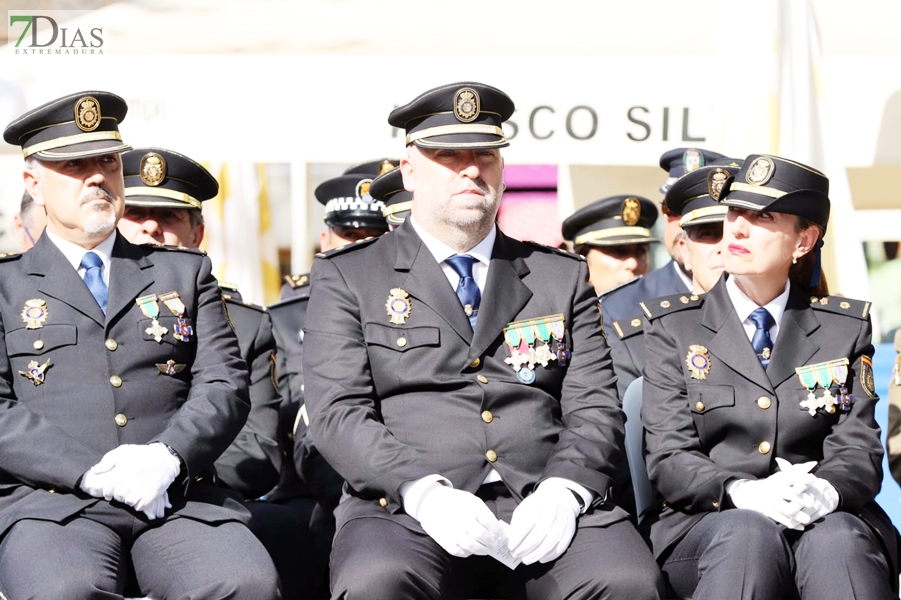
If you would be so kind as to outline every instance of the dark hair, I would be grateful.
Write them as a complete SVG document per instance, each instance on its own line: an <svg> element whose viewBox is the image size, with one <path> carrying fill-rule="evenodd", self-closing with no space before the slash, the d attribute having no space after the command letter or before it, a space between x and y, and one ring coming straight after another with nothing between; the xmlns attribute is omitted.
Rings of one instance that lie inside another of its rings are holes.
<svg viewBox="0 0 901 600"><path fill-rule="evenodd" d="M34 205L34 200L30 194L26 189L23 193L20 205L20 211L19 211L23 218L32 209Z"/></svg>
<svg viewBox="0 0 901 600"><path fill-rule="evenodd" d="M805 292L808 296L825 296L829 294L828 285L821 263L818 259L820 243L823 235L823 228L819 224L800 216L796 216L795 231L800 233L814 226L818 232L818 237L814 249L798 259L796 264L791 265L789 272L789 278L792 284ZM818 284L811 285L815 269L819 269Z"/></svg>

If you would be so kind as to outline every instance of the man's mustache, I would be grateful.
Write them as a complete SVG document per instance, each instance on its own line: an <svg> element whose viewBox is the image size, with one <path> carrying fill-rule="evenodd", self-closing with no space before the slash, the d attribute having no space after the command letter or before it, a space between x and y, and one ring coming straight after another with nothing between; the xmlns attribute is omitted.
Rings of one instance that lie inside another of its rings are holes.
<svg viewBox="0 0 901 600"><path fill-rule="evenodd" d="M104 199L111 203L115 200L114 196L107 190L101 186L97 186L83 192L79 198L79 203L82 205L97 199Z"/></svg>

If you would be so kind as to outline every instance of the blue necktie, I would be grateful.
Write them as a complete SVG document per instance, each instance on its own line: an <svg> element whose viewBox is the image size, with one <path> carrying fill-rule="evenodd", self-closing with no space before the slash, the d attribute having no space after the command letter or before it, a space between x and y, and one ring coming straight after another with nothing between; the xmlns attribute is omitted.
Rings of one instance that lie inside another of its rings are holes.
<svg viewBox="0 0 901 600"><path fill-rule="evenodd" d="M93 252L87 252L84 256L81 262L81 267L85 269L85 272L83 280L104 314L106 314L108 295L108 286L103 280L102 273L103 263L99 255Z"/></svg>
<svg viewBox="0 0 901 600"><path fill-rule="evenodd" d="M749 318L756 328L751 341L753 347L759 358L761 365L766 369L768 365L773 347L773 342L769 333L769 330L775 323L773 316L764 308L760 307L753 311L749 316Z"/></svg>
<svg viewBox="0 0 901 600"><path fill-rule="evenodd" d="M473 264L478 260L471 256L458 254L447 258L445 262L447 262L461 278L456 289L456 294L470 322L472 329L475 329L481 298L481 293L473 277L472 272Z"/></svg>

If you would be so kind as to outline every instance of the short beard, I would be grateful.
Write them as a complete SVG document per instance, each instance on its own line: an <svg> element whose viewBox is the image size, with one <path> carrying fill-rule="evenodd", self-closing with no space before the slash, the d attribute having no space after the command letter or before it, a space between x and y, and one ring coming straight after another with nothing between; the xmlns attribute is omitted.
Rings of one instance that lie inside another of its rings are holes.
<svg viewBox="0 0 901 600"><path fill-rule="evenodd" d="M84 233L90 236L107 236L115 230L117 223L116 214L111 210L107 210L105 216L98 215L96 219L92 219L84 224ZM104 212L101 204L95 212L100 213Z"/></svg>

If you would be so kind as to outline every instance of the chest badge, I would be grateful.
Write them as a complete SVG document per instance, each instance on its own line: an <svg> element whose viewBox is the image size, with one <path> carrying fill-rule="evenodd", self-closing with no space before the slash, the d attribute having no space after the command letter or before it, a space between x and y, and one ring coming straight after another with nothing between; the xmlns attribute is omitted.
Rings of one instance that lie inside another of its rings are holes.
<svg viewBox="0 0 901 600"><path fill-rule="evenodd" d="M35 387L44 383L45 379L45 371L50 366L50 360L48 359L45 363L41 365L35 360L30 361L27 367L28 371L19 371L19 373L29 379Z"/></svg>
<svg viewBox="0 0 901 600"><path fill-rule="evenodd" d="M184 342L190 341L190 336L194 334L193 329L187 322L185 316L186 308L177 291L172 291L160 295L159 299L177 318L173 336L176 340Z"/></svg>
<svg viewBox="0 0 901 600"><path fill-rule="evenodd" d="M45 301L41 299L28 299L25 303L21 316L26 325L26 329L36 329L41 328L48 317L49 312Z"/></svg>
<svg viewBox="0 0 901 600"><path fill-rule="evenodd" d="M161 373L172 376L179 373L185 369L187 365L185 364L177 364L174 360L170 359L165 363L156 363L155 367L156 366Z"/></svg>
<svg viewBox="0 0 901 600"><path fill-rule="evenodd" d="M401 288L392 288L385 306L388 315L392 324L400 325L404 325L411 312L412 306L407 292Z"/></svg>
<svg viewBox="0 0 901 600"><path fill-rule="evenodd" d="M142 312L146 317L151 319L151 326L145 329L145 333L152 336L156 342L161 343L163 337L168 333L168 329L160 324L158 320L160 313L156 294L151 294L146 296L140 297L135 300L136 303L140 308Z"/></svg>
<svg viewBox="0 0 901 600"><path fill-rule="evenodd" d="M686 363L690 371L691 379L706 380L708 374L711 368L711 362L708 350L705 346L699 345L690 345L688 354L686 356Z"/></svg>
<svg viewBox="0 0 901 600"><path fill-rule="evenodd" d="M837 407L846 412L850 410L854 402L853 396L848 393L846 382L849 370L849 361L846 357L836 360L813 364L795 368L796 373L801 383L808 391L807 399L800 401L800 408L807 411L811 416L815 416L818 409L822 409L829 414L834 414ZM815 393L818 387L823 388L823 394L817 398ZM839 387L838 396L834 395L831 390L834 385Z"/></svg>

